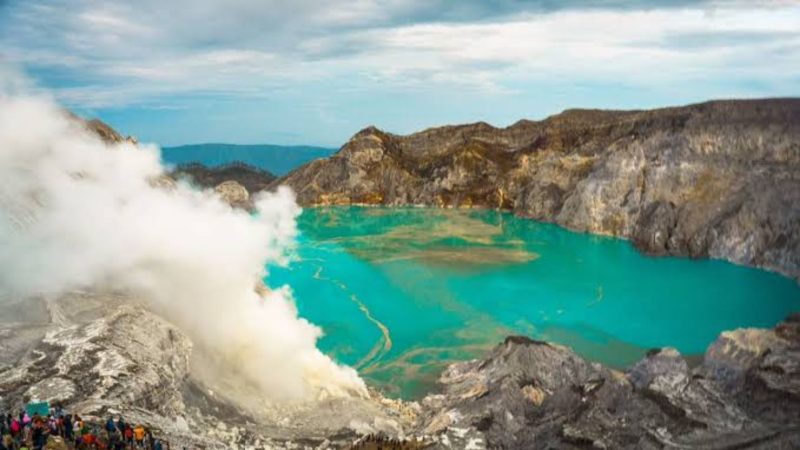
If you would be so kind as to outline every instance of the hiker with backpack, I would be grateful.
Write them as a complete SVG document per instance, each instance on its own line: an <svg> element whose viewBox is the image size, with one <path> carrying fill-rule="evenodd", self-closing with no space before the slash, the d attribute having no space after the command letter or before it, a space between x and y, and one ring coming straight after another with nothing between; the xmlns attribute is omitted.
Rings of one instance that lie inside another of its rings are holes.
<svg viewBox="0 0 800 450"><path fill-rule="evenodd" d="M106 422L105 426L105 430L107 435L107 439L110 440L112 439L112 436L116 435L117 428L113 419L113 417L109 416Z"/></svg>

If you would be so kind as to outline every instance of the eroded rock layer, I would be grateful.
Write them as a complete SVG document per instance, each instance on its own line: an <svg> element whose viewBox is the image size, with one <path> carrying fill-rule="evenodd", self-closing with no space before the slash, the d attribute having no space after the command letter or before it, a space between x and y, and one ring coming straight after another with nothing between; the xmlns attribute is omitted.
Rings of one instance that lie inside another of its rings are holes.
<svg viewBox="0 0 800 450"><path fill-rule="evenodd" d="M799 448L800 437L800 316L794 315L772 330L744 329L723 333L709 348L702 363L694 369L674 348L655 349L624 374L586 361L567 348L522 337L509 337L483 360L454 364L442 376L443 394L426 397L423 405L425 413L419 424L421 432L439 436L438 441L480 444L492 448L629 448L633 449L664 448Z"/></svg>
<svg viewBox="0 0 800 450"><path fill-rule="evenodd" d="M360 131L331 158L313 161L274 183L293 187L302 205L355 204L398 205L416 204L449 207L475 207L498 208L536 219L555 222L571 229L630 238L639 249L652 253L721 258L747 265L767 268L794 277L800 276L800 99L772 99L745 101L722 101L648 111L569 110L541 121L522 120L506 128L495 128L485 123L435 128L406 136L393 135L371 127Z"/></svg>

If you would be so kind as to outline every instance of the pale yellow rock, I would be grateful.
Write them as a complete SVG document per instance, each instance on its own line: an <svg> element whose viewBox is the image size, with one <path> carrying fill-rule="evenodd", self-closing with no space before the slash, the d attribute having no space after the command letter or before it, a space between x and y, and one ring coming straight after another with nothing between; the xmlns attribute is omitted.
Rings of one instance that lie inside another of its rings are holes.
<svg viewBox="0 0 800 450"><path fill-rule="evenodd" d="M178 186L175 180L167 175L160 175L160 176L153 178L149 180L150 185L156 188L162 189L170 191L174 190Z"/></svg>
<svg viewBox="0 0 800 450"><path fill-rule="evenodd" d="M50 436L44 448L47 450L67 450L68 446L61 437L55 436Z"/></svg>
<svg viewBox="0 0 800 450"><path fill-rule="evenodd" d="M241 207L249 207L249 194L245 187L235 181L229 180L231 181L226 181L216 186L214 190L226 202L232 206Z"/></svg>
<svg viewBox="0 0 800 450"><path fill-rule="evenodd" d="M452 420L450 412L443 412L435 416L433 420L427 426L424 431L425 434L437 434L443 431L452 424Z"/></svg>
<svg viewBox="0 0 800 450"><path fill-rule="evenodd" d="M523 396L534 404L534 405L539 406L543 403L546 397L545 392L541 389L530 385L522 387L521 392Z"/></svg>
<svg viewBox="0 0 800 450"><path fill-rule="evenodd" d="M464 400L472 398L476 398L480 397L488 392L488 387L483 383L477 384L473 386L463 394L461 395L461 399L465 399Z"/></svg>

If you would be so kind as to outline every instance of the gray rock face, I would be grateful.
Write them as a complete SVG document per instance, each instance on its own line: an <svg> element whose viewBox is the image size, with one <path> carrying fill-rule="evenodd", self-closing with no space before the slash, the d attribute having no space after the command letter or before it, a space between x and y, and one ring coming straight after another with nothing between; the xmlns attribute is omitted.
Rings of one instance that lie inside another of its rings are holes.
<svg viewBox="0 0 800 450"><path fill-rule="evenodd" d="M539 122L521 121L502 130L483 123L436 128L405 136L392 135L371 127L358 132L333 158L314 161L273 183L291 185L302 205L363 204L499 208L539 220L555 222L571 229L630 238L637 247L649 253L721 258L743 264L771 269L795 278L800 276L800 99L775 99L746 101L719 101L682 107L643 111L569 110Z"/></svg>
<svg viewBox="0 0 800 450"><path fill-rule="evenodd" d="M174 418L188 414L180 390L188 376L192 344L178 329L143 308L133 299L119 294L88 292L76 292L55 300L28 300L26 304L46 303L47 316L37 318L36 323L47 322L42 334L30 336L27 340L28 351L17 360L6 360L6 368L0 372L0 409L10 412L33 400L59 402L82 415L101 418L111 411L122 412L128 419L154 425L176 442L193 442L189 429L177 425Z"/></svg>
<svg viewBox="0 0 800 450"><path fill-rule="evenodd" d="M566 348L521 337L509 337L483 360L454 364L442 376L444 395L429 396L423 403L427 408L420 422L420 432L449 437L465 436L490 448L708 448L797 448L800 444L800 396L797 391L800 380L800 318L794 316L772 330L745 329L724 333L709 349L702 364L692 370L676 350L668 348L652 351L626 373L616 372L584 360Z"/></svg>
<svg viewBox="0 0 800 450"><path fill-rule="evenodd" d="M25 301L26 314L16 315L14 321L0 320L0 411L16 411L30 401L38 400L62 403L67 411L100 423L110 414L121 414L129 422L145 424L176 448L232 449L239 448L342 448L355 441L360 434L379 433L398 437L414 421L416 412L410 405L386 399L373 391L370 398L333 398L310 403L269 404L255 388L249 393L261 409L255 409L229 396L224 384L195 367L204 353L182 331L149 310L138 298L116 292L84 291L50 299L29 299ZM227 370L224 382L246 385Z"/></svg>
<svg viewBox="0 0 800 450"><path fill-rule="evenodd" d="M427 396L420 404L389 400L376 393L368 402L342 399L313 405L275 408L274 415L258 415L227 399L223 390L210 387L192 371L193 344L176 328L138 304L136 299L116 293L76 292L53 301L30 300L31 316L24 320L40 327L17 345L28 350L20 357L4 353L0 373L0 410L12 410L33 399L63 402L68 410L99 421L111 413L120 413L129 421L145 423L175 447L232 448L345 448L355 443L370 448L536 449L541 448L798 448L800 440L800 316L793 316L773 329L742 329L724 333L707 350L703 363L693 369L674 348L653 350L624 374L586 361L567 348L522 337L509 337L483 359L454 364L441 375L441 392ZM22 322L0 323L0 330L26 328Z"/></svg>

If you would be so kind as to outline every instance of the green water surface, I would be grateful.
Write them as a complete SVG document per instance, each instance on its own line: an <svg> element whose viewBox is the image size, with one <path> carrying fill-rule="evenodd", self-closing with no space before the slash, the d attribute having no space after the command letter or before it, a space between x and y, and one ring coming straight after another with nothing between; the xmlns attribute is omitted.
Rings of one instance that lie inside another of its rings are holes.
<svg viewBox="0 0 800 450"><path fill-rule="evenodd" d="M268 267L270 286L291 285L302 316L322 327L325 333L319 347L339 361L356 367L364 378L390 396L416 398L431 390L444 366L454 361L479 357L509 334L519 334L569 345L584 357L620 368L639 360L649 347L674 346L686 355L701 354L721 331L745 326L770 327L791 312L800 310L800 287L795 281L773 273L719 261L643 256L624 240L571 232L557 226L518 218L496 211L339 207L306 209L298 220L301 233L296 260L287 267Z"/></svg>

